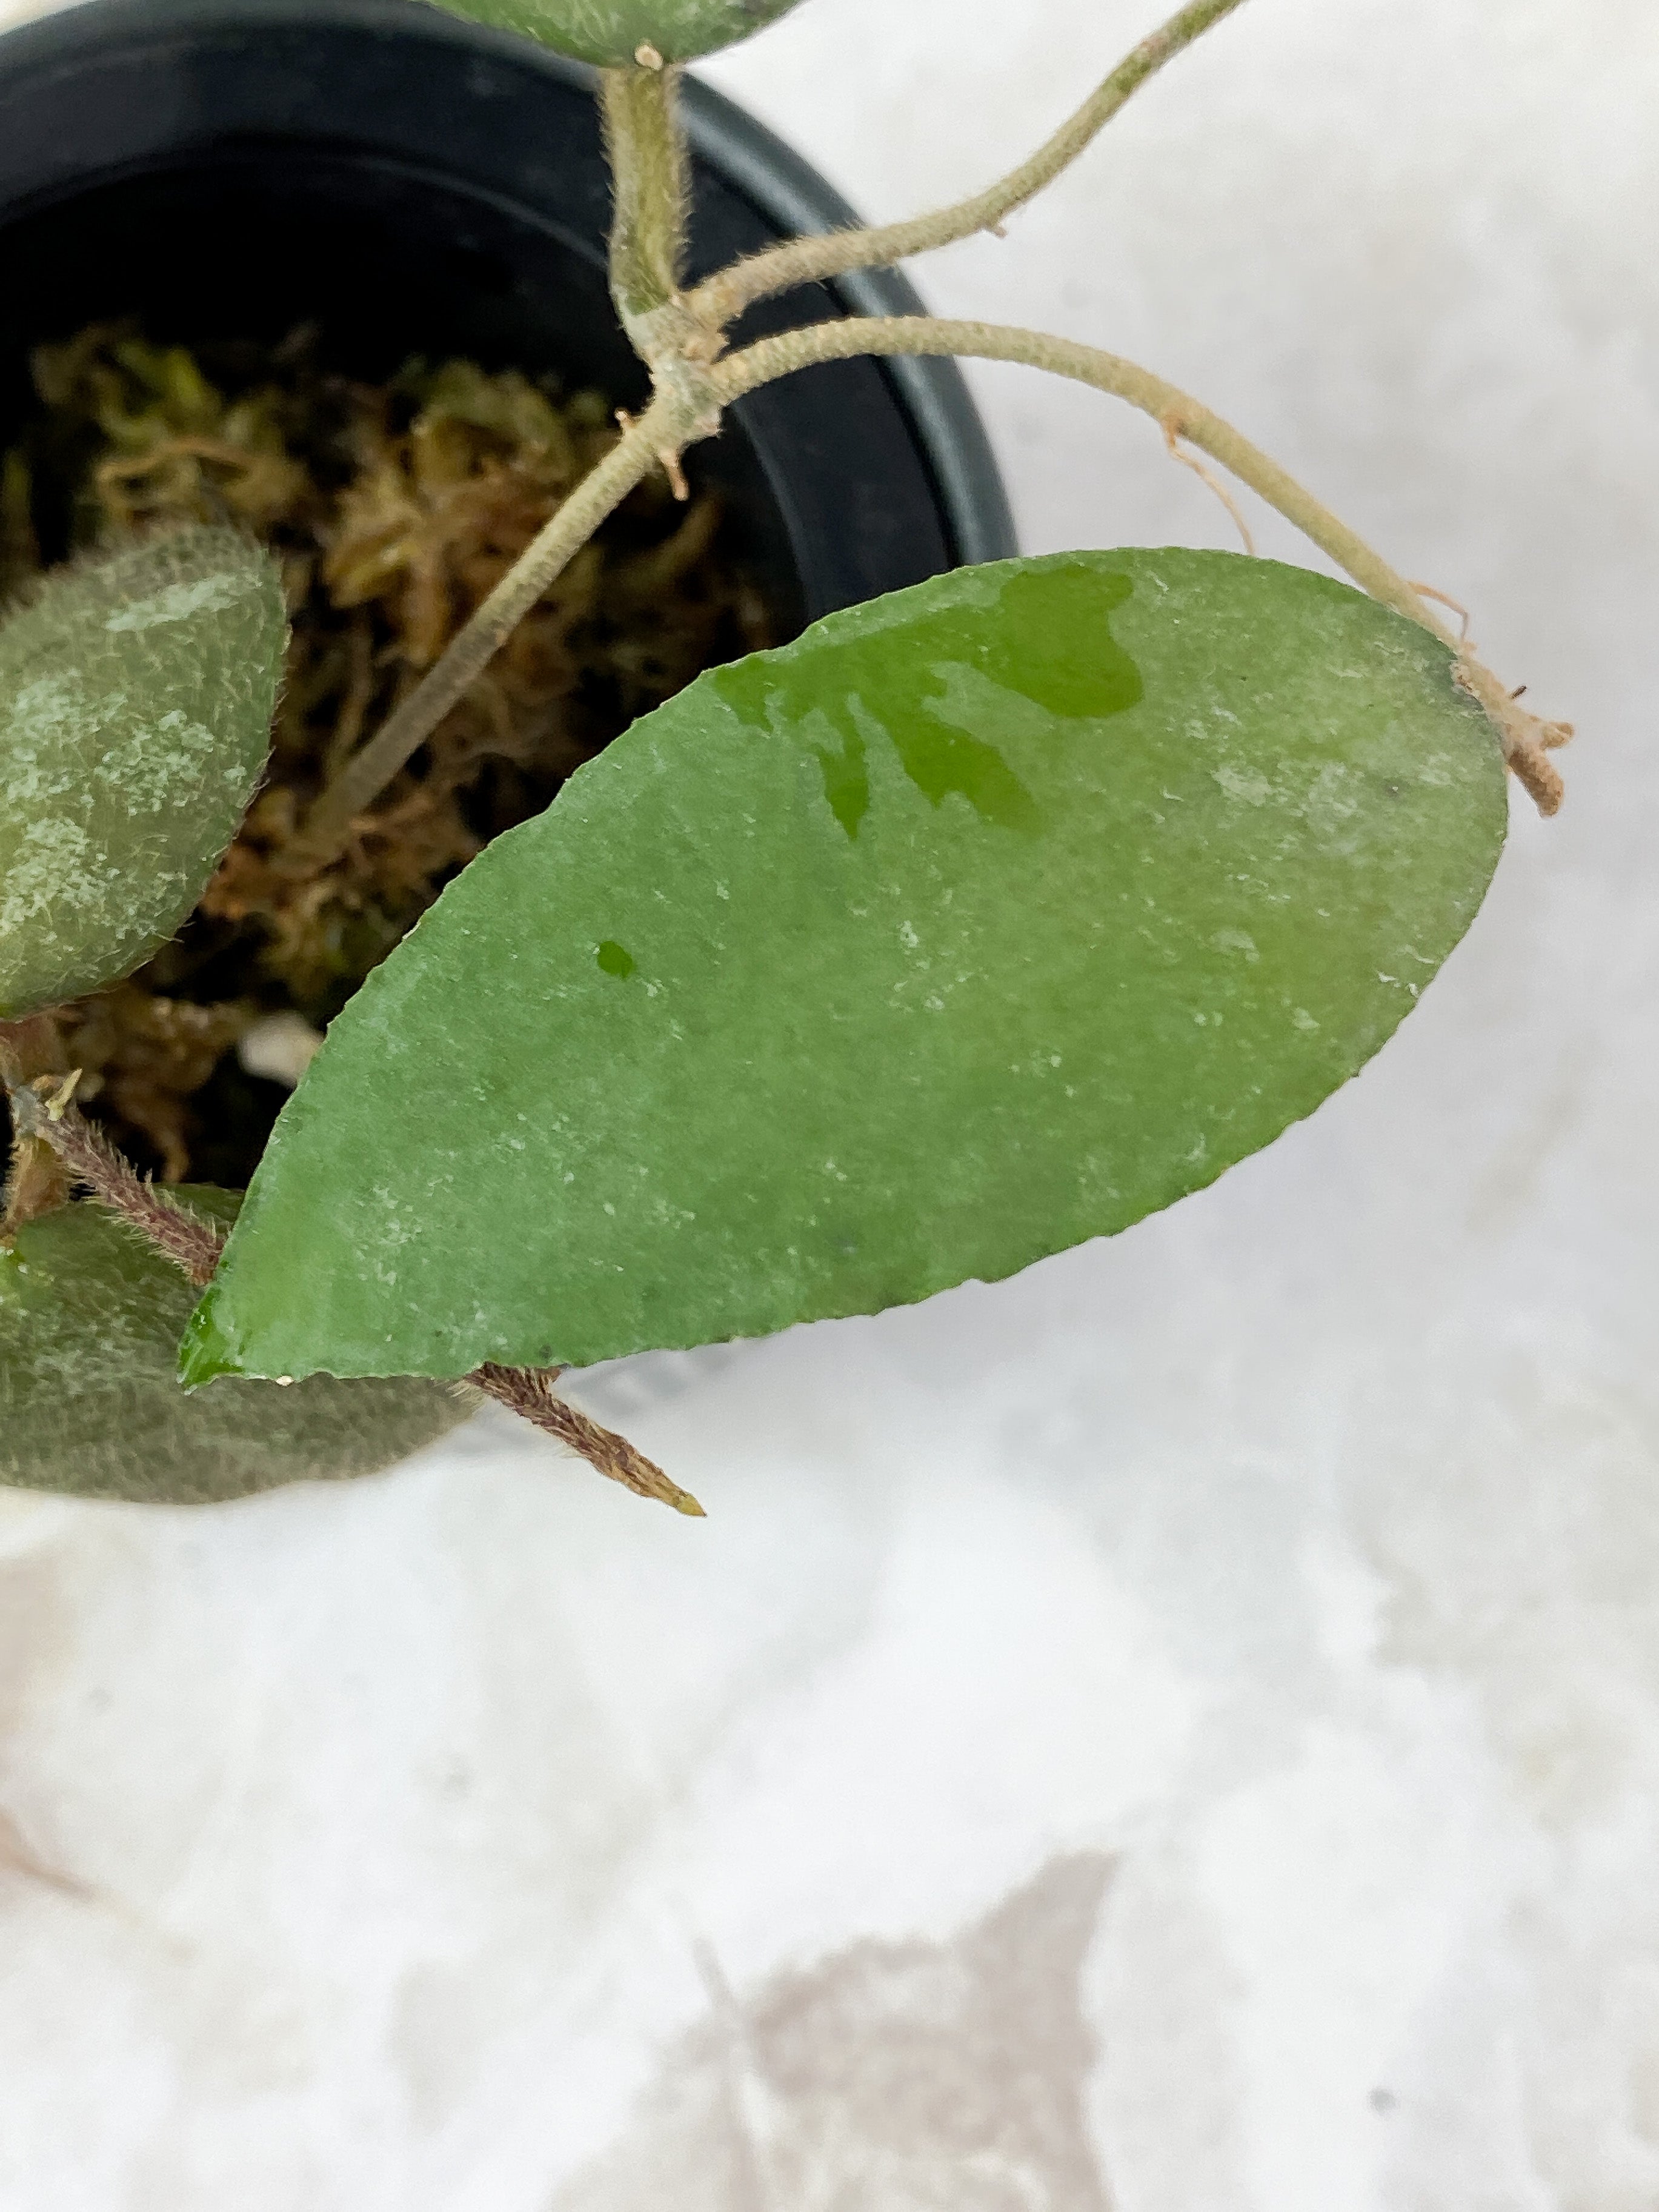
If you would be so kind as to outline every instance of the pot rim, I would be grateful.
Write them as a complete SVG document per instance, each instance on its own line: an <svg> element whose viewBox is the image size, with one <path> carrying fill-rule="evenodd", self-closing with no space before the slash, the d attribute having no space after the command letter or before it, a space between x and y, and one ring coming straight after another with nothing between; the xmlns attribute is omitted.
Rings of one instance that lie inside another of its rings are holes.
<svg viewBox="0 0 1659 2212"><path fill-rule="evenodd" d="M35 69L48 73L108 45L112 35L149 45L202 27L278 28L327 23L452 46L466 57L498 56L570 85L592 88L599 72L517 34L476 23L422 0L70 0L70 3L0 31L0 73L15 80ZM881 360L874 363L907 416L957 562L973 564L1010 557L1020 550L1006 489L982 422L957 363L942 359ZM817 234L858 225L857 211L793 148L728 97L688 73L684 108L693 151L783 234ZM850 315L924 314L926 305L908 278L894 270L875 270L835 277L825 287Z"/></svg>

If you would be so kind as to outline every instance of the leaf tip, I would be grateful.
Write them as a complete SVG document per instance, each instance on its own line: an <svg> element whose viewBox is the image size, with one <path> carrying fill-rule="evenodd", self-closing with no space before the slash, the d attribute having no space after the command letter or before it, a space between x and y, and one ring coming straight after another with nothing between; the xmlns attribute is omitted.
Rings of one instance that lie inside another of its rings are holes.
<svg viewBox="0 0 1659 2212"><path fill-rule="evenodd" d="M191 1391L223 1376L243 1372L230 1344L219 1328L214 1314L215 1293L210 1287L195 1307L180 1342L177 1373L180 1387Z"/></svg>

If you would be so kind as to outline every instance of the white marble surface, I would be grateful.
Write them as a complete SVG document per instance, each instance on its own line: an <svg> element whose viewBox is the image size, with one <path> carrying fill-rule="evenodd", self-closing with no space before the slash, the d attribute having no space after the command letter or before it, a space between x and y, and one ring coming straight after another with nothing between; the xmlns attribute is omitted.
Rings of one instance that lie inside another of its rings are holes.
<svg viewBox="0 0 1659 2212"><path fill-rule="evenodd" d="M588 1395L706 1499L702 1527L643 1508L495 1420L387 1479L194 1515L0 1500L0 2202L12 2212L1644 2212L1659 2201L1659 1559L1656 1273L1655 489L1659 472L1659 18L1639 0L1254 0L1003 244L959 249L922 273L935 304L1059 326L1146 359L1236 417L1414 573L1464 599L1497 665L1582 726L1569 811L1546 828L1524 808L1487 909L1421 1010L1358 1084L1219 1187L1120 1240L910 1312L592 1378ZM711 70L874 212L897 212L1014 159L1153 15L1140 0L808 0L798 17ZM1133 416L1000 371L975 374L1031 546L1230 539L1226 519Z"/></svg>

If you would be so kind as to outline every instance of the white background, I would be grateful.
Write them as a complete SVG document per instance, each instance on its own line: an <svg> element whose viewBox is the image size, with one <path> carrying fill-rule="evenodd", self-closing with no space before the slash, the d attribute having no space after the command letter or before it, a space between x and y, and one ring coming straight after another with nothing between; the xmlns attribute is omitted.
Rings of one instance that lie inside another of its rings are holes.
<svg viewBox="0 0 1659 2212"><path fill-rule="evenodd" d="M1316 1117L1206 1194L1121 1238L909 1312L597 1377L589 1395L710 1506L701 1527L637 1504L507 1424L486 1422L391 1478L192 1514L0 1500L0 2203L16 2212L1644 2212L1659 2200L1659 1455L1656 1377L1656 483L1659 481L1659 23L1648 0L1254 0L1142 97L1045 205L917 272L936 307L1048 325L1144 359L1239 422L1407 570L1466 601L1488 659L1582 732L1559 822L1516 804L1511 848L1473 935L1380 1060ZM1139 0L806 0L797 16L708 70L882 216L970 188L1024 154L1155 17ZM1233 540L1227 518L1137 416L1020 372L973 371L1030 548Z"/></svg>

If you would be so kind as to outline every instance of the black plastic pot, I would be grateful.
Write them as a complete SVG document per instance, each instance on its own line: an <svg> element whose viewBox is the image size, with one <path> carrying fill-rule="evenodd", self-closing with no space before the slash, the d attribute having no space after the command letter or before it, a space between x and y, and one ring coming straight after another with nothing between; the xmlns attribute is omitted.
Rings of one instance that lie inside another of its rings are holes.
<svg viewBox="0 0 1659 2212"><path fill-rule="evenodd" d="M0 37L0 436L29 409L28 351L95 319L136 313L158 339L276 338L303 320L319 324L330 364L366 376L390 374L410 354L471 356L487 367L557 371L637 400L643 382L608 303L603 247L610 200L589 71L409 0L90 0ZM852 363L817 368L742 403L723 436L693 456L695 470L724 485L793 624L960 564L1015 550L1008 506L975 413L951 365ZM693 264L699 274L788 233L843 225L851 212L811 169L727 101L693 83L687 100L696 161ZM753 313L745 334L849 311L915 312L915 296L900 278L882 273L805 290Z"/></svg>

